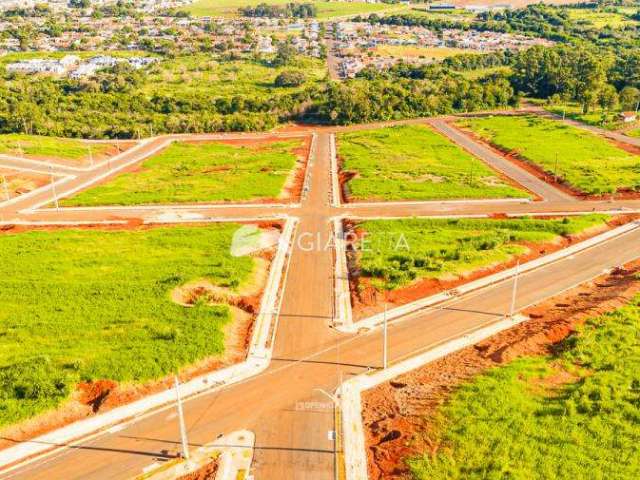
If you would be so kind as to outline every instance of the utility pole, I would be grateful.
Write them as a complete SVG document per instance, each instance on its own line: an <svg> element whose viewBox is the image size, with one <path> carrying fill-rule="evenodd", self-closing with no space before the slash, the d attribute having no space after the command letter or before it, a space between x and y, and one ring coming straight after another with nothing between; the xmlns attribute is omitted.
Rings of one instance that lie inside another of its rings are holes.
<svg viewBox="0 0 640 480"><path fill-rule="evenodd" d="M181 439L184 460L189 461L189 451L188 446L187 433L185 425L181 398L179 389L180 385L179 380L177 375L175 375L175 386L178 415L180 429Z"/></svg>
<svg viewBox="0 0 640 480"><path fill-rule="evenodd" d="M555 159L554 172L555 182L558 183L558 177L557 173L558 163L558 154L556 150L555 155Z"/></svg>
<svg viewBox="0 0 640 480"><path fill-rule="evenodd" d="M10 200L10 196L8 186L7 180L5 175L2 175L2 181L4 193L7 201Z"/></svg>
<svg viewBox="0 0 640 480"><path fill-rule="evenodd" d="M53 168L51 164L49 164L49 168L51 184L52 192L54 200L56 211L59 211L59 205L55 183L54 173L53 172Z"/></svg>
<svg viewBox="0 0 640 480"><path fill-rule="evenodd" d="M519 272L520 261L518 260L516 265L516 269L515 273L513 286L511 304L509 317L513 318L515 312L516 302L517 291Z"/></svg>
<svg viewBox="0 0 640 480"><path fill-rule="evenodd" d="M387 305L386 300L384 305L383 328L383 369L387 369L388 365L388 330L387 309Z"/></svg>

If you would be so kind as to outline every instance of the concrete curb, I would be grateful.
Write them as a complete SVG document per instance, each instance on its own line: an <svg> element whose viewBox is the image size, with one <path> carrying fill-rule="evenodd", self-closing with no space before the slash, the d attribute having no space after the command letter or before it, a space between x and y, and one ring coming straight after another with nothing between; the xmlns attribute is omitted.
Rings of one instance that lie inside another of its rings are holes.
<svg viewBox="0 0 640 480"><path fill-rule="evenodd" d="M346 253L346 242L344 238L343 221L342 217L333 218L333 223L335 254L335 272L334 276L335 280L334 289L334 315L333 324L340 329L353 324L349 280L349 276Z"/></svg>
<svg viewBox="0 0 640 480"><path fill-rule="evenodd" d="M257 317L247 359L243 362L193 379L180 385L181 396L185 399L194 395L242 381L263 372L270 364L273 343L267 344L271 338L270 333L274 318L278 316L280 293L283 287L282 282L287 259L290 255L290 248L298 218L289 218L281 235L277 252L270 269L267 286L263 295L260 311ZM1 472L4 473L20 466L19 462L27 460L34 456L73 444L91 435L106 433L112 427L175 402L175 390L169 389L95 416L82 420L9 448L0 451L0 468L9 467Z"/></svg>
<svg viewBox="0 0 640 480"><path fill-rule="evenodd" d="M378 371L372 374L363 374L355 377L345 382L339 387L338 392L342 414L343 436L343 444L346 476L346 480L364 480L368 478L366 447L362 416L361 393L391 379L448 355L464 348L475 344L498 333L511 328L529 319L519 314L512 318L504 318L490 325L476 330L428 350L407 360L398 363L385 370Z"/></svg>
<svg viewBox="0 0 640 480"><path fill-rule="evenodd" d="M450 299L513 277L516 272L516 268L511 268L462 285L453 290L439 293L387 311L386 316L387 320L393 320L407 315L428 307L441 303ZM640 222L634 221L608 231L596 236L550 254L520 265L519 272L521 274L549 264L606 241L634 230L640 227ZM384 314L377 314L354 323L344 323L335 327L340 331L347 333L354 333L362 329L372 329L382 324L384 320ZM345 321L351 318L350 314L345 317ZM349 311L351 307L349 302Z"/></svg>
<svg viewBox="0 0 640 480"><path fill-rule="evenodd" d="M331 133L330 138L330 146L331 168L331 205L334 207L342 207L341 198L341 192L339 180L338 175L337 152L336 141L336 135Z"/></svg>

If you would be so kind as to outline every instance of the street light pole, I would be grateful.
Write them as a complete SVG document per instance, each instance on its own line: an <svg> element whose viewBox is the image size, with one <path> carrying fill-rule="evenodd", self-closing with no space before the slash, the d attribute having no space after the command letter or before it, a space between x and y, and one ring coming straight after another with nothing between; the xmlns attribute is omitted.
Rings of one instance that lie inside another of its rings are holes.
<svg viewBox="0 0 640 480"><path fill-rule="evenodd" d="M49 164L49 168L51 185L54 202L56 211L59 211L59 202L57 196L57 192L55 184L55 180L53 170L53 168L51 164Z"/></svg>
<svg viewBox="0 0 640 480"><path fill-rule="evenodd" d="M515 273L513 286L511 303L510 310L510 317L513 318L515 311L518 282L519 272L520 261L518 260Z"/></svg>
<svg viewBox="0 0 640 480"><path fill-rule="evenodd" d="M387 369L388 365L388 330L387 309L387 305L386 300L384 305L383 328L383 369Z"/></svg>
<svg viewBox="0 0 640 480"><path fill-rule="evenodd" d="M175 375L175 386L177 407L178 413L182 447L184 460L189 460L189 453L187 435L185 424L183 411L182 402L179 389L180 383L177 375Z"/></svg>
<svg viewBox="0 0 640 480"><path fill-rule="evenodd" d="M7 180L5 175L2 175L2 181L4 193L7 201L10 200L10 196L8 186Z"/></svg>

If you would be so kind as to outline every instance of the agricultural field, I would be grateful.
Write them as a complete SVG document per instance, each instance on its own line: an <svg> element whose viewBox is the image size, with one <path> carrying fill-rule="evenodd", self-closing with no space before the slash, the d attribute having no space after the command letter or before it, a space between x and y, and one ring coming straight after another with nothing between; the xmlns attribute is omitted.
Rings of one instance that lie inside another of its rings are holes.
<svg viewBox="0 0 640 480"><path fill-rule="evenodd" d="M238 96L247 98L271 96L303 90L305 87L322 81L327 74L326 64L322 60L305 57L297 57L293 63L284 67L272 67L263 62L250 60L217 61L207 54L196 54L163 60L150 69L143 84L139 90L141 94L148 95L160 94L165 95L210 95L215 92L216 97L229 98ZM299 71L305 74L306 82L299 87L275 87L274 82L277 76L284 71Z"/></svg>
<svg viewBox="0 0 640 480"><path fill-rule="evenodd" d="M115 144L107 143L87 143L80 140L63 138L18 134L0 134L0 153L15 156L24 156L43 160L60 161L73 164L89 164L91 155L95 161L119 152Z"/></svg>
<svg viewBox="0 0 640 480"><path fill-rule="evenodd" d="M429 219L373 220L357 223L356 230L364 233L364 239L355 244L356 260L360 280L364 279L378 291L399 289L421 279L449 280L465 276L473 272L507 262L530 251L527 245L556 242L569 235L575 235L592 228L605 227L607 217L600 215L585 216L546 220L526 218L504 220L464 219Z"/></svg>
<svg viewBox="0 0 640 480"><path fill-rule="evenodd" d="M338 137L338 154L342 164L342 171L352 177L346 184L349 200L426 200L449 199L514 198L525 198L529 194L510 185L488 166L442 136L425 126L401 126L343 134Z"/></svg>
<svg viewBox="0 0 640 480"><path fill-rule="evenodd" d="M484 479L489 478L526 478L571 480L581 478L637 479L640 474L640 457L638 453L640 434L639 372L640 366L640 298L636 297L629 305L590 320L550 355L545 357L523 357L503 366L496 367L457 389L440 410L431 444L443 446L436 454L432 452L409 460L411 475L415 480L438 478Z"/></svg>
<svg viewBox="0 0 640 480"><path fill-rule="evenodd" d="M532 115L522 116L496 116L459 120L458 125L471 131L486 141L505 151L517 153L521 157L551 175L555 175L574 189L582 193L595 195L640 189L640 171L638 167L640 156L628 152L609 141L590 132L553 120Z"/></svg>
<svg viewBox="0 0 640 480"><path fill-rule="evenodd" d="M227 304L213 304L201 298L190 306L181 305L172 299L172 290L194 281L205 282L229 293L239 295L254 281L253 274L259 262L251 257L233 257L229 251L232 238L239 225L223 224L191 227L170 227L130 230L73 230L33 231L0 235L0 304L0 428L57 406L68 398L78 382L104 379L130 384L161 378L185 366L206 358L223 354L225 350L224 329L234 318Z"/></svg>
<svg viewBox="0 0 640 480"><path fill-rule="evenodd" d="M351 15L365 14L377 12L394 11L404 10L407 7L381 3L349 2L314 0L309 1L317 6L319 19L325 19ZM238 9L247 6L254 6L262 3L266 3L270 5L283 5L291 2L288 0L270 0L266 2L263 0L197 0L185 9L195 16L216 16L231 17L238 16Z"/></svg>
<svg viewBox="0 0 640 480"><path fill-rule="evenodd" d="M203 142L197 143L175 142L161 152L144 161L137 170L122 174L104 184L92 188L62 202L66 206L129 205L210 202L245 201L260 199L275 199L285 194L284 189L297 163L306 155L305 142L299 138L285 141L255 142L244 145L229 144L222 142Z"/></svg>

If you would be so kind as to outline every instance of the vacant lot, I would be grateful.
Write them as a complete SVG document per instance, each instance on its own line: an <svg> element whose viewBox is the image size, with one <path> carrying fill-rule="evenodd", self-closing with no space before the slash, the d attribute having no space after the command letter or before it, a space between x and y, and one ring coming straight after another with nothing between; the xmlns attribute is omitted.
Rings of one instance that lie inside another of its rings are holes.
<svg viewBox="0 0 640 480"><path fill-rule="evenodd" d="M49 176L40 174L23 172L3 167L0 167L0 202L7 200L34 190L44 185L49 182Z"/></svg>
<svg viewBox="0 0 640 480"><path fill-rule="evenodd" d="M576 9L568 8L569 18L581 24L589 25L599 29L607 27L616 28L620 28L629 25L634 25L635 21L627 14L623 10L617 11L608 11L590 8L578 8Z"/></svg>
<svg viewBox="0 0 640 480"><path fill-rule="evenodd" d="M521 157L549 174L554 175L578 191L587 194L601 194L640 189L640 156L628 152L599 136L561 122L531 115L524 116L496 116L461 120L457 124L471 130L483 139L505 151L516 153Z"/></svg>
<svg viewBox="0 0 640 480"><path fill-rule="evenodd" d="M298 159L304 156L303 140L289 140L274 142L257 142L246 145L239 145L216 142L193 143L175 142L162 152L144 161L137 171L125 173L106 183L81 193L75 197L65 200L62 204L70 206L121 205L238 201L247 201L265 198L277 198L281 193Z"/></svg>
<svg viewBox="0 0 640 480"><path fill-rule="evenodd" d="M239 7L254 6L262 3L266 3L270 5L283 5L292 2L289 0L269 0L265 2L264 0L198 0L186 8L190 12L196 16L237 16ZM392 5L381 3L349 2L314 0L308 0L318 6L318 18L329 18L350 15L362 14L385 11L407 9L396 5Z"/></svg>
<svg viewBox="0 0 640 480"><path fill-rule="evenodd" d="M175 227L125 231L68 230L42 231L0 235L0 427L10 424L56 406L66 399L79 381L105 379L123 382L139 382L162 377L206 357L220 355L225 350L223 329L232 319L229 306L197 301L190 308L173 302L170 295L174 288L195 280L204 280L229 292L237 292L251 279L256 261L249 257L231 257L229 247L238 225L227 224L202 227Z"/></svg>
<svg viewBox="0 0 640 480"><path fill-rule="evenodd" d="M54 161L61 160L68 163L83 164L89 163L91 154L95 161L115 152L115 145L106 143L86 143L80 140L61 138L19 134L2 134L0 138L0 154L7 154L17 156L23 156Z"/></svg>
<svg viewBox="0 0 640 480"><path fill-rule="evenodd" d="M527 193L508 184L493 170L442 136L423 126L401 126L340 135L338 142L339 154L345 178L350 178L346 185L349 199L356 200L431 200L440 199L519 198L528 197Z"/></svg>
<svg viewBox="0 0 640 480"><path fill-rule="evenodd" d="M320 60L303 57L298 57L285 67L274 67L260 61L244 60L216 61L210 55L197 54L164 60L150 68L147 80L139 92L144 94L187 95L203 95L229 99L229 105L220 104L221 111L231 107L231 101L238 96L244 96L252 98L260 98L277 96L303 90L326 76L326 65ZM284 71L300 71L304 73L307 81L299 87L274 87L274 79ZM235 110L243 110L240 104Z"/></svg>
<svg viewBox="0 0 640 480"><path fill-rule="evenodd" d="M441 446L435 456L430 453L409 462L413 479L452 478L478 479L497 478L567 479L594 478L636 479L640 474L640 457L637 452L640 436L640 378L640 298L636 298L630 305L588 321L577 333L565 340L554 356L520 358L507 365L495 368L457 390L440 412L439 437L434 444Z"/></svg>
<svg viewBox="0 0 640 480"><path fill-rule="evenodd" d="M386 57L401 58L422 58L434 61L438 61L445 58L461 54L466 54L473 53L473 51L459 48L441 47L427 47L411 46L389 45L382 45L375 48L374 52L378 55Z"/></svg>
<svg viewBox="0 0 640 480"><path fill-rule="evenodd" d="M514 257L527 253L532 245L556 241L561 237L579 233L589 228L605 225L606 217L599 215L543 220L526 218L505 220L463 219L423 219L379 220L364 221L355 226L365 237L358 242L354 262L358 267L360 278L378 290L391 290L406 286L420 279L451 279L506 262Z"/></svg>

